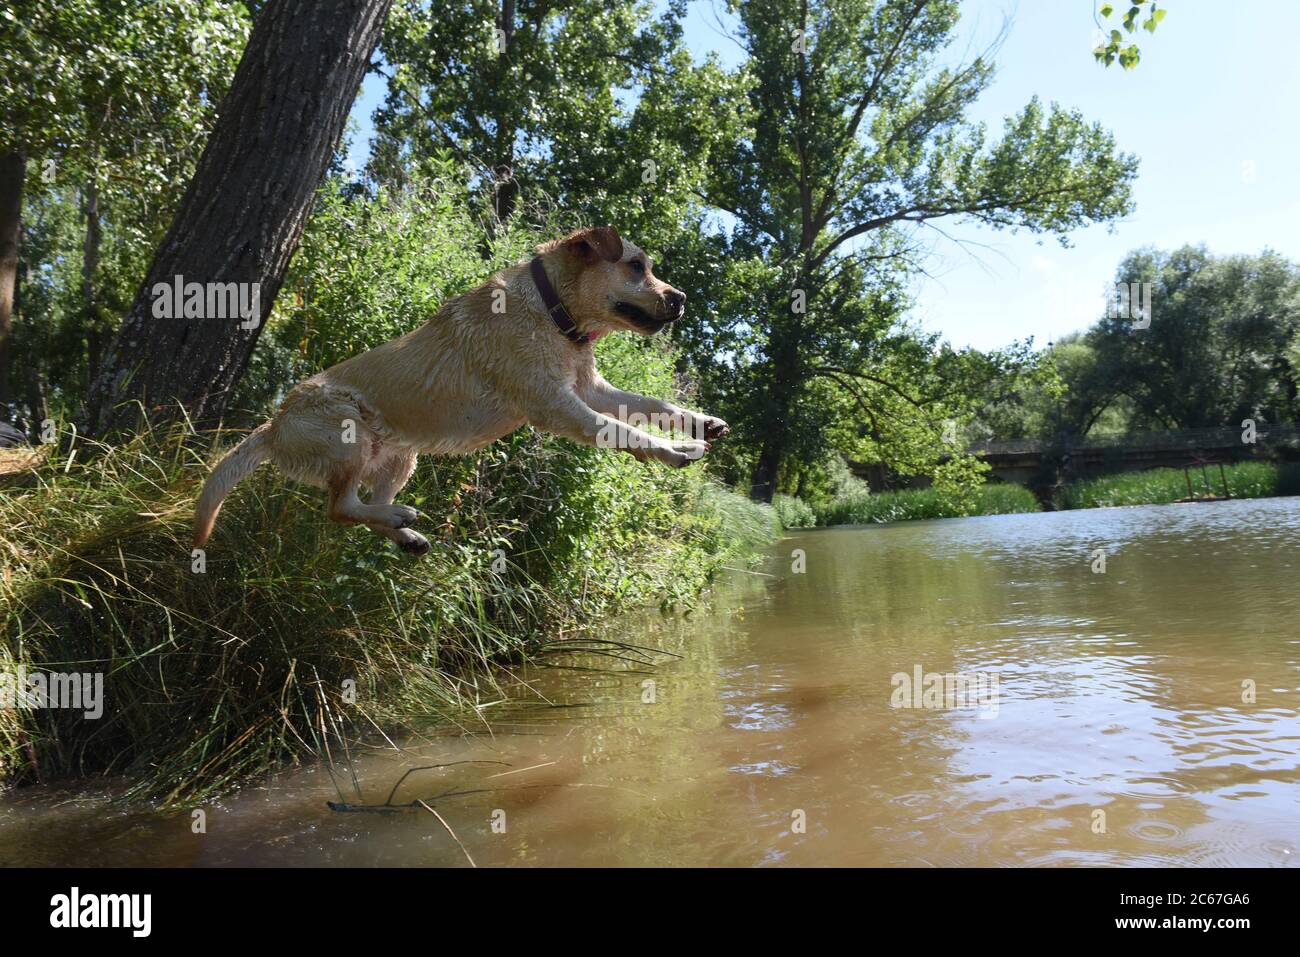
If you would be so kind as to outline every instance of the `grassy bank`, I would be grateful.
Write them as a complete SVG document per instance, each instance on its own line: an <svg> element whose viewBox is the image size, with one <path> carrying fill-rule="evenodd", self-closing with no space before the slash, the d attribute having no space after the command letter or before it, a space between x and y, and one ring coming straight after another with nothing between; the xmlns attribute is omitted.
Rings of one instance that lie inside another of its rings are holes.
<svg viewBox="0 0 1300 957"><path fill-rule="evenodd" d="M785 526L828 526L1040 511L1039 503L1028 489L1011 483L986 483L964 499L941 493L932 488L870 493L863 483L853 483L828 500L810 502L779 495L772 503ZM1182 469L1161 469L1107 476L1066 486L1057 494L1054 505L1059 509L1081 509L1113 506L1172 503L1188 497L1188 481ZM1227 490L1232 499L1300 495L1300 465L1259 462L1245 462L1224 466ZM1191 493L1197 497L1223 495L1224 484L1217 466L1191 471Z"/></svg>
<svg viewBox="0 0 1300 957"><path fill-rule="evenodd" d="M964 499L942 493L932 488L870 493L863 488L842 494L831 500L813 504L811 510L819 526L878 523L912 520L1039 511L1039 505L1033 494L1021 486L998 483L983 485Z"/></svg>
<svg viewBox="0 0 1300 957"><path fill-rule="evenodd" d="M1120 474L1074 483L1062 489L1057 498L1057 508L1068 509L1171 503L1188 497L1188 477L1182 469L1157 469L1150 471ZM1232 498L1257 498L1300 494L1300 466L1293 464L1276 464L1264 462L1243 462L1224 466L1222 479L1218 466L1190 470L1191 492L1193 496L1223 495L1225 477L1227 490Z"/></svg>
<svg viewBox="0 0 1300 957"><path fill-rule="evenodd" d="M285 760L311 753L334 753L359 731L419 721L459 719L496 699L499 665L621 607L647 602L688 604L720 563L777 535L775 513L715 486L698 470L665 470L525 431L469 460L427 460L401 497L428 516L420 525L437 544L423 561L403 556L370 530L325 521L320 493L286 484L270 467L254 473L229 498L201 567L194 565L188 540L193 501L214 451L178 429L115 448L90 449L78 442L49 454L23 487L0 490L0 671L103 672L105 709L99 721L58 710L0 710L0 782L112 773L134 784L131 795L181 801L218 791Z"/></svg>
<svg viewBox="0 0 1300 957"><path fill-rule="evenodd" d="M288 484L269 466L242 482L227 502L199 569L190 555L189 528L198 487L218 453L239 436L145 435L116 448L91 448L65 432L58 446L43 447L39 462L0 467L0 676L20 668L104 673L105 711L98 721L64 710L0 710L0 782L110 773L135 784L133 795L184 800L219 790L284 760L315 752L334 752L357 731L416 721L461 719L497 699L500 665L622 608L652 601L676 607L691 602L717 566L777 535L776 514L711 484L699 468L671 470L522 430L467 459L427 459L399 498L425 515L417 527L436 544L433 554L415 561L366 528L343 527L325 520L322 493ZM435 174L394 195L352 196L333 179L322 191L276 306L233 403L232 422L257 423L293 381L416 327L447 299L522 257L544 236L563 233L559 222L531 232L518 217L486 237L450 161L434 161ZM621 335L602 338L596 352L603 375L620 388L663 397L675 393L675 361L666 342Z"/></svg>

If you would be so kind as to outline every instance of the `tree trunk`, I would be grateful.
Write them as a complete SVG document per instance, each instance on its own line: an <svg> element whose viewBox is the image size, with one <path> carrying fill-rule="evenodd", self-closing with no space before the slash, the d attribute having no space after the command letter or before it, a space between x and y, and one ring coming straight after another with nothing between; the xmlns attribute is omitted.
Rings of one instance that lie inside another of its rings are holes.
<svg viewBox="0 0 1300 957"><path fill-rule="evenodd" d="M800 330L799 325L783 317L772 322L769 343L771 362L770 378L761 398L761 415L765 426L762 446L751 476L750 497L757 501L770 503L776 491L781 464L790 445L790 411L797 392L800 364L798 345Z"/></svg>
<svg viewBox="0 0 1300 957"><path fill-rule="evenodd" d="M15 288L18 270L18 259L22 204L26 167L26 154L20 150L0 155L0 404L8 400L9 341L12 324Z"/></svg>
<svg viewBox="0 0 1300 957"><path fill-rule="evenodd" d="M246 366L306 222L315 193L338 142L392 0L271 0L260 12L213 131L172 224L89 392L86 409L88 432L101 437L138 426L142 409L149 422L174 418L182 407L199 428L217 425ZM197 282L203 304L193 310L154 290ZM222 288L242 293L251 315L229 317Z"/></svg>
<svg viewBox="0 0 1300 957"><path fill-rule="evenodd" d="M494 211L497 223L504 223L512 214L517 203L518 184L514 177L514 155L513 151L516 129L501 116L496 118L496 162L494 168ZM516 5L514 0L502 0L499 28L501 33L497 66L499 83L505 86L507 82L510 55L515 33Z"/></svg>
<svg viewBox="0 0 1300 957"><path fill-rule="evenodd" d="M26 398L28 409L28 431L29 437L34 443L41 441L41 432L43 428L43 424L49 417L44 388L37 365L33 362L29 364L26 373Z"/></svg>
<svg viewBox="0 0 1300 957"><path fill-rule="evenodd" d="M762 445L751 476L750 497L756 501L770 503L777 490L780 468L789 446L789 410L794 392L793 384L778 363L776 376L764 399L762 413L766 424Z"/></svg>
<svg viewBox="0 0 1300 957"><path fill-rule="evenodd" d="M98 269L102 239L102 225L100 219L99 195L96 183L92 176L84 190L84 211L86 218L86 229L83 244L82 279L82 312L87 345L88 363L87 384L94 382L100 373L100 365L105 345L105 336L97 321L95 278Z"/></svg>
<svg viewBox="0 0 1300 957"><path fill-rule="evenodd" d="M750 496L755 501L770 503L775 493L780 467L784 452L778 437L770 433L765 437L759 456L752 473Z"/></svg>

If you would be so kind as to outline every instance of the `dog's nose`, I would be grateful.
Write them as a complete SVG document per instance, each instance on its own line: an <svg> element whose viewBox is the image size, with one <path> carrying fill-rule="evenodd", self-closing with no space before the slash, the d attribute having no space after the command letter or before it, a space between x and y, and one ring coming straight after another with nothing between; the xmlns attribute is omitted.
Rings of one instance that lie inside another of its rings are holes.
<svg viewBox="0 0 1300 957"><path fill-rule="evenodd" d="M669 316L669 321L674 321L681 318L684 313L684 306L686 299L685 294L675 289L668 291L665 295L665 299Z"/></svg>

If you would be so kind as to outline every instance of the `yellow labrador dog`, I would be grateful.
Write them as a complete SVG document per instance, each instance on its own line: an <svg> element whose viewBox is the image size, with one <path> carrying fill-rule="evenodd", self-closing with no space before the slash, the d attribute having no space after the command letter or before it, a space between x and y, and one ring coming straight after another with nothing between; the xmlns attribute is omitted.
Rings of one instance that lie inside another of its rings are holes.
<svg viewBox="0 0 1300 957"><path fill-rule="evenodd" d="M429 551L429 541L408 527L417 519L416 509L392 502L414 471L419 453L466 455L526 424L587 444L622 449L637 458L681 467L702 456L712 441L730 431L724 421L611 386L596 370L592 342L617 329L650 336L683 315L686 295L656 278L646 254L609 227L586 228L540 247L532 260L499 272L482 285L447 302L431 320L410 333L332 367L296 385L270 421L257 428L219 463L205 484L197 504L193 540L196 548L209 538L222 502L235 484L270 459L290 478L328 489L328 517L337 522L365 524L415 555ZM639 419L692 436L682 440L667 440L635 427ZM368 504L357 495L362 485L371 490Z"/></svg>

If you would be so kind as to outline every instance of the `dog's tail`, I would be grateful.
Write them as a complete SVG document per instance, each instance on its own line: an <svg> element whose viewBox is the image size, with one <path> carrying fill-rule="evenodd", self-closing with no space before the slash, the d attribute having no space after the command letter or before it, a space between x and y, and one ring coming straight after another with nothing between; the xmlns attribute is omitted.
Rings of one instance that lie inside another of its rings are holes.
<svg viewBox="0 0 1300 957"><path fill-rule="evenodd" d="M257 468L270 454L267 444L271 423L267 422L257 428L224 457L205 482L197 503L194 523L193 544L195 548L202 546L210 536L223 501L237 483Z"/></svg>

